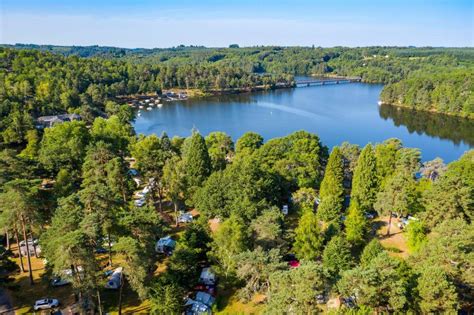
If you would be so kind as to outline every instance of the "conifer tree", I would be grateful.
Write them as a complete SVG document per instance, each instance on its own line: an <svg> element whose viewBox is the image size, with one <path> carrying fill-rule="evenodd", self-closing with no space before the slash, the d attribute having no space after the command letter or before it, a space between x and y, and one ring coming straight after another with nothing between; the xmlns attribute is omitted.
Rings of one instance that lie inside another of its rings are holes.
<svg viewBox="0 0 474 315"><path fill-rule="evenodd" d="M374 202L375 202L379 184L377 176L377 167L373 147L370 143L363 148L358 160L357 167L355 168L351 196L351 202L356 202L363 213L372 210Z"/></svg>
<svg viewBox="0 0 474 315"><path fill-rule="evenodd" d="M318 208L318 215L319 219L328 222L338 218L343 206L344 194L343 179L344 181L344 172L343 157L339 148L335 146L330 155L320 190L320 195L321 203Z"/></svg>
<svg viewBox="0 0 474 315"><path fill-rule="evenodd" d="M322 260L324 269L329 273L330 278L337 279L342 271L350 269L352 264L353 259L350 250L350 246L345 238L341 235L337 235L332 238L328 243L324 250Z"/></svg>
<svg viewBox="0 0 474 315"><path fill-rule="evenodd" d="M378 239L374 238L365 246L362 252L360 260L360 265L365 266L369 265L371 261L384 251L384 250Z"/></svg>
<svg viewBox="0 0 474 315"><path fill-rule="evenodd" d="M416 200L416 184L412 176L405 171L402 170L397 172L387 180L384 189L377 194L377 200L374 206L379 215L389 215L389 222L387 232L389 236L390 232L392 213L396 213L399 215L407 215L410 208L412 208Z"/></svg>
<svg viewBox="0 0 474 315"><path fill-rule="evenodd" d="M298 226L295 230L296 235L295 237L294 250L296 254L299 259L310 260L314 260L320 256L323 244L323 237L321 234L321 229L316 215L310 210L306 210L300 219Z"/></svg>
<svg viewBox="0 0 474 315"><path fill-rule="evenodd" d="M420 307L423 313L440 313L438 314L447 313L457 313L458 297L454 285L450 282L446 273L440 266L430 266L422 270L418 283L418 290L421 298Z"/></svg>
<svg viewBox="0 0 474 315"><path fill-rule="evenodd" d="M357 244L363 243L367 230L367 221L364 215L359 206L356 202L352 201L350 205L347 217L344 223L346 230L346 238L349 242Z"/></svg>
<svg viewBox="0 0 474 315"><path fill-rule="evenodd" d="M188 196L192 197L195 191L204 181L210 174L211 170L211 162L206 145L205 140L197 131L193 131L192 135L185 140L182 150L182 157L184 165L184 168L186 175L187 190Z"/></svg>

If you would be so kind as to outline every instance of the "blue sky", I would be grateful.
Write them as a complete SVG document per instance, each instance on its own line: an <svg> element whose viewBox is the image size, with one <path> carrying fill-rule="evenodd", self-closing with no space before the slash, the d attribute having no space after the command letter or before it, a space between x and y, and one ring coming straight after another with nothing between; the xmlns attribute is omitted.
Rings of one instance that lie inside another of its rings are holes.
<svg viewBox="0 0 474 315"><path fill-rule="evenodd" d="M295 0L283 1L255 0L225 1L209 0L203 1L179 0L82 0L0 0L0 43L24 43L70 45L101 45L127 47L168 47L181 45L227 46L233 42L243 46L263 45L346 46L391 45L440 46L474 46L474 0L468 0L378 0L324 0Z"/></svg>

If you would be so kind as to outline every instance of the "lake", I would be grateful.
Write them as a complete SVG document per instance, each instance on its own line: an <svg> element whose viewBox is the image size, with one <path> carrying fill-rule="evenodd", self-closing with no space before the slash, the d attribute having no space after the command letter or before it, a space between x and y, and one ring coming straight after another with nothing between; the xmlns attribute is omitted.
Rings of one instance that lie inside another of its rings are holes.
<svg viewBox="0 0 474 315"><path fill-rule="evenodd" d="M317 86L233 95L226 95L164 103L163 108L155 108L150 111L142 111L141 117L137 117L134 126L137 133L149 134L154 133L159 135L164 131L170 136L188 136L195 127L203 136L213 131L224 131L235 140L249 130L260 134L267 140L271 138L284 136L298 130L304 130L317 134L325 145L332 147L346 141L363 146L369 142L376 143L391 138L400 138L405 146L420 148L423 160L430 160L436 157L440 157L447 162L457 159L467 150L474 146L474 121L447 116L413 111L384 105L377 105L382 86L362 83Z"/></svg>

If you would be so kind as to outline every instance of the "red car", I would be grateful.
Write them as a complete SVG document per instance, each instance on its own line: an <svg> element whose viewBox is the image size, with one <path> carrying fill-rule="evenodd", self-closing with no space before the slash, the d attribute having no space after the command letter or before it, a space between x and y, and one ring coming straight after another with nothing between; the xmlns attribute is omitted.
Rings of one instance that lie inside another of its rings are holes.
<svg viewBox="0 0 474 315"><path fill-rule="evenodd" d="M291 268L295 268L300 266L300 264L298 260L292 260L288 262L288 264Z"/></svg>

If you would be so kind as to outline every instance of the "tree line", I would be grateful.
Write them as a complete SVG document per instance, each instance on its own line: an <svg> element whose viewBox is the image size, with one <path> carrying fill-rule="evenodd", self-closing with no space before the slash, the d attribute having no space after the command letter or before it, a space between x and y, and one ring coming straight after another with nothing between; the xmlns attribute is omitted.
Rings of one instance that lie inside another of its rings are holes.
<svg viewBox="0 0 474 315"><path fill-rule="evenodd" d="M24 142L28 131L33 129L37 116L67 113L79 113L85 122L92 123L95 117L110 115L110 110L106 108L106 102L120 95L155 93L170 88L198 89L203 91L242 90L250 90L257 87L271 89L279 82L287 86L292 86L292 76L288 75L257 74L241 68L194 62L177 64L136 64L132 62L107 58L82 58L75 56L65 56L33 50L22 50L6 48L0 48L0 111L1 117L0 124L1 142L5 144L16 144Z"/></svg>

